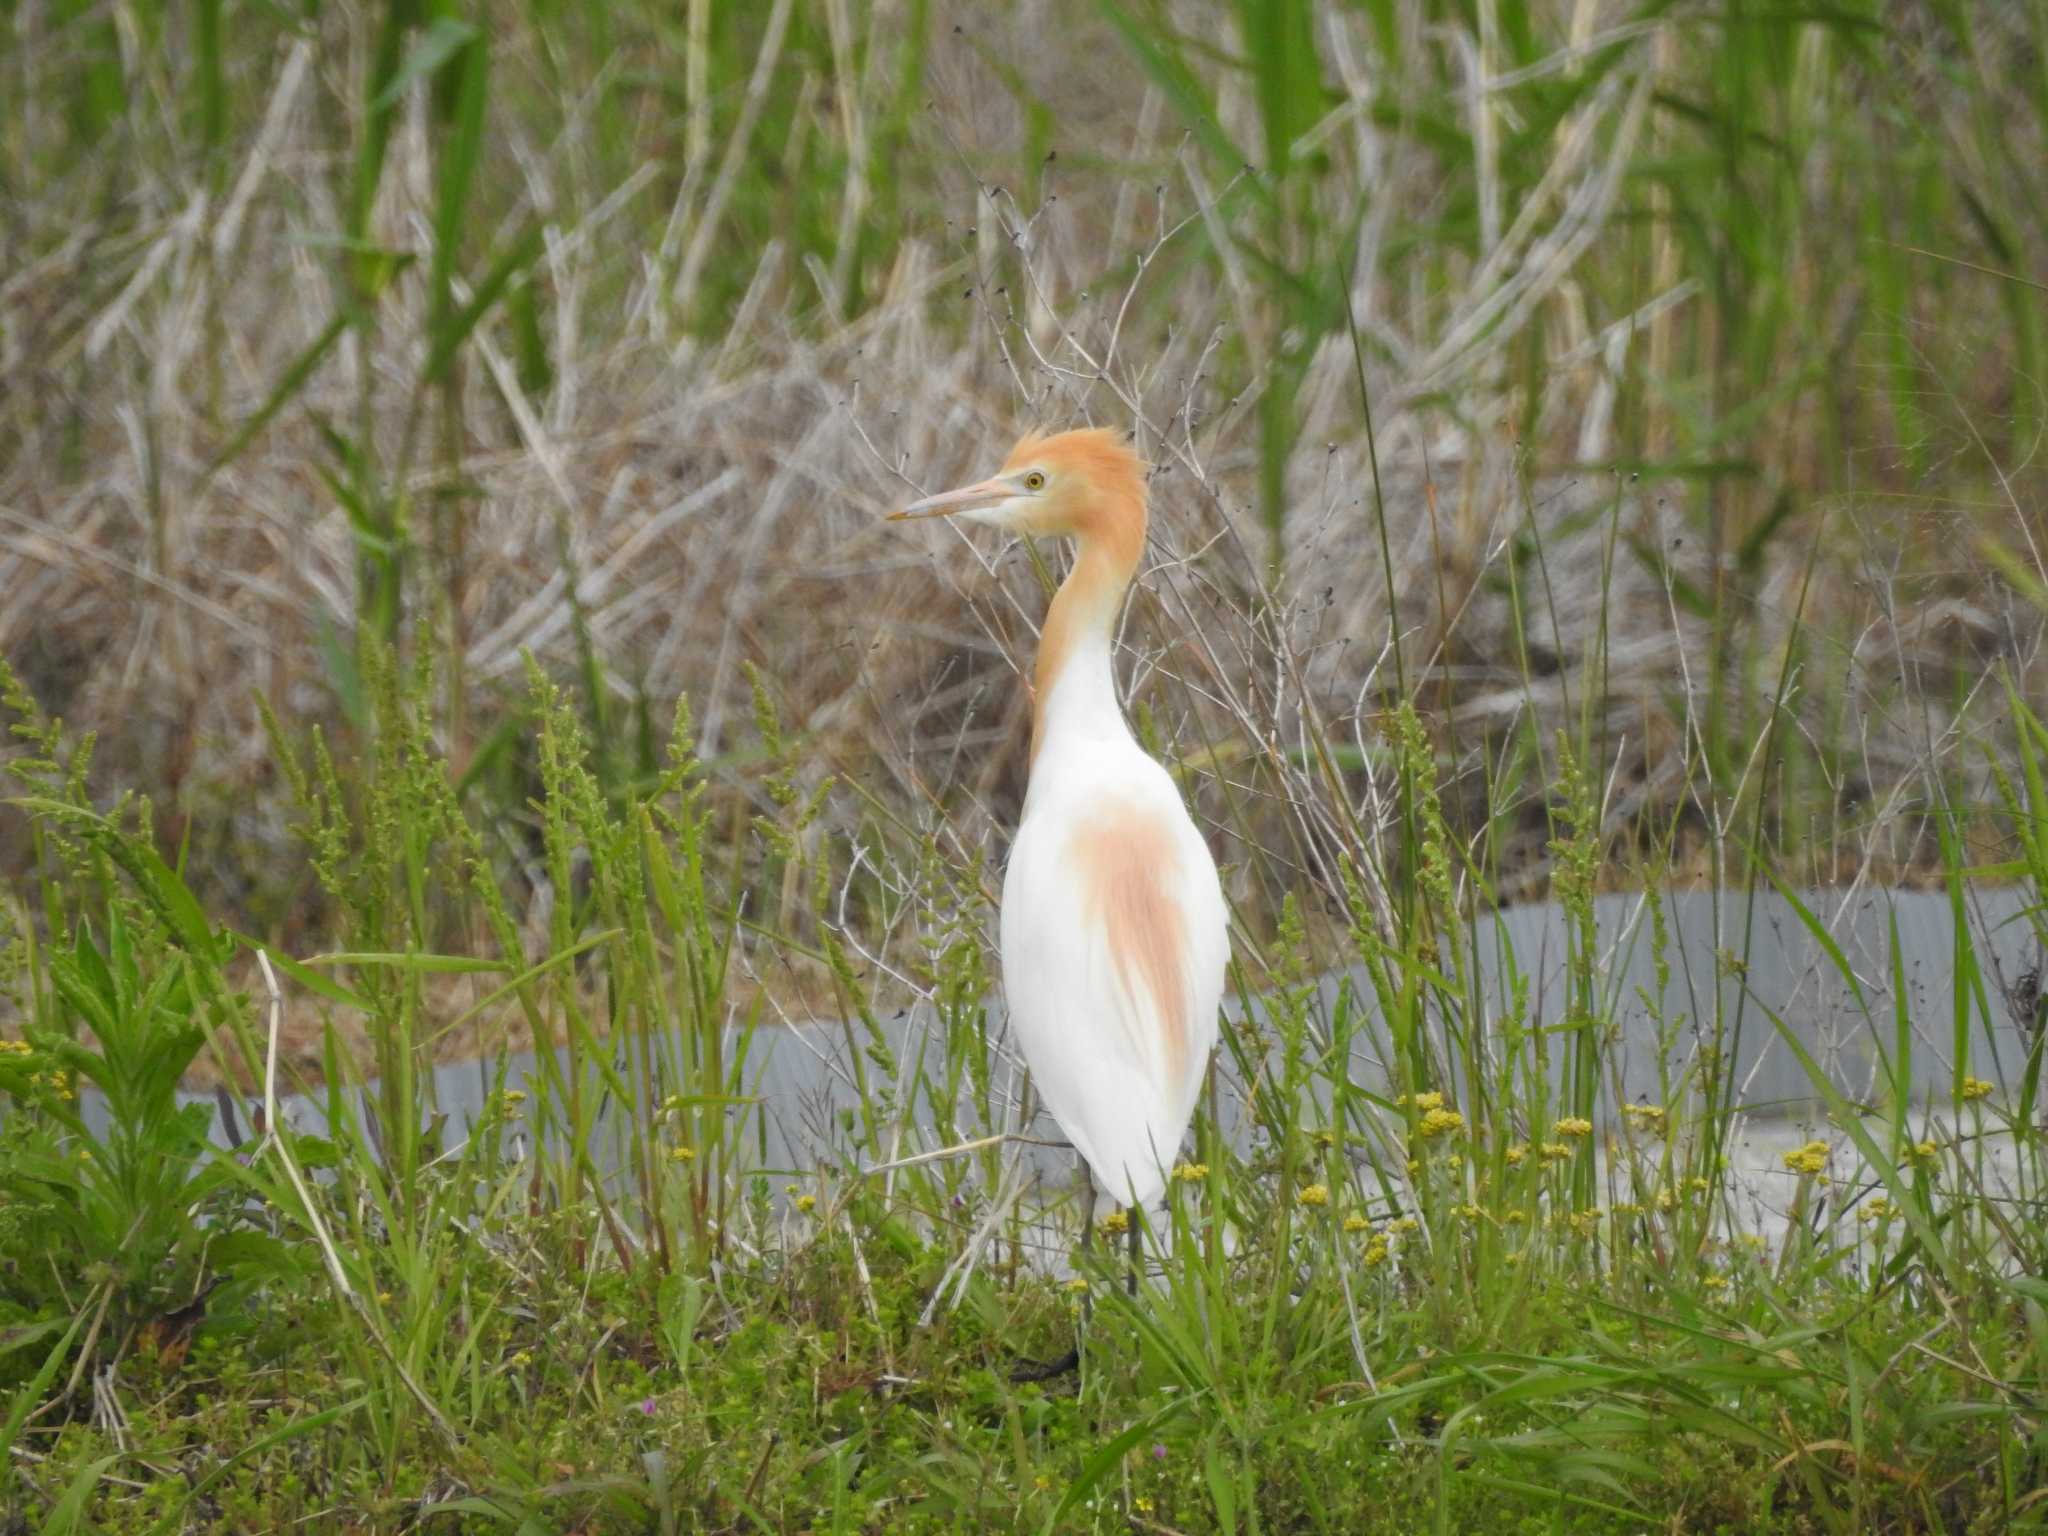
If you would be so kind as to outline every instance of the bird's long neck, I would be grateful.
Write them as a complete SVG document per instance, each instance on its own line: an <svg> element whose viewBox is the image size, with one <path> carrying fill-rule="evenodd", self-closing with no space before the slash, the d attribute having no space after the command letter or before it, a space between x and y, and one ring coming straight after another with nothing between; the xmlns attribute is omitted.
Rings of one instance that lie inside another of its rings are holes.
<svg viewBox="0 0 2048 1536"><path fill-rule="evenodd" d="M1116 696L1112 663L1113 631L1122 600L1134 576L1143 547L1146 512L1141 496L1121 502L1104 502L1101 516L1083 520L1076 562L1053 599L1042 631L1035 676L1032 758L1034 769L1047 742L1056 738L1130 734Z"/></svg>

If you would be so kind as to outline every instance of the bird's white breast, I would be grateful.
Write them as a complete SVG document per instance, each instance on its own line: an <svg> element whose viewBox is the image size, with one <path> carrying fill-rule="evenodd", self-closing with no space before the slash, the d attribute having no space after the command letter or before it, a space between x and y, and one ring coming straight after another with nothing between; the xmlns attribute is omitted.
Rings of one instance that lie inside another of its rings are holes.
<svg viewBox="0 0 2048 1536"><path fill-rule="evenodd" d="M1005 880L1001 928L1006 987L1019 1043L1046 1105L1090 1164L1099 1187L1118 1204L1156 1199L1185 1132L1213 1045L1228 950L1224 906L1212 857L1168 774L1121 730L1111 733L1057 732L1040 753Z"/></svg>

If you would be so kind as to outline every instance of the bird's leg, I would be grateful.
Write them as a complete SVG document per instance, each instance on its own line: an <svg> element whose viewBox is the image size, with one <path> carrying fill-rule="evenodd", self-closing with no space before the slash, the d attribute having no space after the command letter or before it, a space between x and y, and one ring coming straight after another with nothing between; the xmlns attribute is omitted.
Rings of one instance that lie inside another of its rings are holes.
<svg viewBox="0 0 2048 1536"><path fill-rule="evenodd" d="M1080 1356L1078 1336L1075 1346L1060 1357L1050 1362L1021 1364L1012 1371L1010 1379L1014 1384L1054 1379L1078 1368ZM1095 1193L1084 1162L1083 1167L1083 1189L1085 1205L1084 1225L1080 1241L1080 1253L1085 1254L1091 1249L1095 1207ZM1092 1316L1092 1299L1085 1291L1082 1296L1082 1312L1083 1326Z"/></svg>
<svg viewBox="0 0 2048 1536"><path fill-rule="evenodd" d="M1134 1207L1131 1213L1127 1233L1129 1268L1127 1279L1127 1293L1134 1298L1137 1294L1139 1281L1141 1258L1141 1209Z"/></svg>

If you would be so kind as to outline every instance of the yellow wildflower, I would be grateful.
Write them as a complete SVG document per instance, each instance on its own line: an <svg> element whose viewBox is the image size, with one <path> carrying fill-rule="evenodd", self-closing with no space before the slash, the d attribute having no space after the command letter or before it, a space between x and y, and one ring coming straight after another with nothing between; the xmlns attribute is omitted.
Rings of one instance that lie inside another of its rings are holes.
<svg viewBox="0 0 2048 1536"><path fill-rule="evenodd" d="M1209 1174L1209 1166L1205 1163L1180 1163L1173 1171L1173 1178L1184 1183L1194 1183L1206 1180Z"/></svg>
<svg viewBox="0 0 2048 1536"><path fill-rule="evenodd" d="M1128 1210L1121 1208L1110 1212L1100 1218L1099 1224L1103 1231L1113 1235L1127 1232L1130 1225L1130 1216Z"/></svg>
<svg viewBox="0 0 2048 1536"><path fill-rule="evenodd" d="M1388 1247L1386 1239L1383 1235L1374 1237L1367 1246L1362 1256L1362 1263L1369 1268L1378 1267L1388 1259Z"/></svg>
<svg viewBox="0 0 2048 1536"><path fill-rule="evenodd" d="M1419 1221L1414 1216L1402 1216L1390 1224L1390 1230L1397 1233L1411 1233L1419 1230Z"/></svg>
<svg viewBox="0 0 2048 1536"><path fill-rule="evenodd" d="M1908 1155L1916 1160L1931 1161L1937 1158L1939 1151L1938 1144L1931 1140L1923 1140L1908 1147Z"/></svg>
<svg viewBox="0 0 2048 1536"><path fill-rule="evenodd" d="M1476 1222L1482 1214L1481 1208L1475 1204L1466 1204L1456 1208L1455 1214L1461 1219L1469 1223Z"/></svg>
<svg viewBox="0 0 2048 1536"><path fill-rule="evenodd" d="M1866 1222L1881 1222L1888 1221L1898 1213L1898 1208L1894 1203L1883 1197L1875 1197L1861 1204L1858 1211L1859 1220Z"/></svg>
<svg viewBox="0 0 2048 1536"><path fill-rule="evenodd" d="M511 1105L517 1105L525 1102L528 1096L523 1089L512 1088L505 1091L504 1097L506 1102Z"/></svg>
<svg viewBox="0 0 2048 1536"><path fill-rule="evenodd" d="M1510 1168L1520 1165L1525 1159L1528 1151L1527 1145L1517 1144L1507 1148L1505 1152L1505 1161Z"/></svg>
<svg viewBox="0 0 2048 1536"><path fill-rule="evenodd" d="M1542 1157L1547 1161L1557 1161L1569 1158L1572 1154L1572 1148L1562 1143L1550 1142L1542 1144L1539 1150Z"/></svg>
<svg viewBox="0 0 2048 1536"><path fill-rule="evenodd" d="M1065 1289L1069 1292L1075 1294L1085 1293L1089 1288L1089 1281L1084 1277L1077 1276L1072 1278L1065 1283Z"/></svg>
<svg viewBox="0 0 2048 1536"><path fill-rule="evenodd" d="M1347 1233L1358 1233L1370 1230L1370 1222L1363 1216L1355 1212L1345 1216L1343 1223L1343 1230Z"/></svg>
<svg viewBox="0 0 2048 1536"><path fill-rule="evenodd" d="M1317 1149L1327 1151L1334 1147L1336 1138L1330 1130L1321 1130L1313 1134L1313 1142Z"/></svg>
<svg viewBox="0 0 2048 1536"><path fill-rule="evenodd" d="M1961 1097L1965 1100L1978 1100L1989 1096L1993 1091L1993 1084L1983 1079L1972 1076L1965 1076L1961 1086Z"/></svg>
<svg viewBox="0 0 2048 1536"><path fill-rule="evenodd" d="M693 1160L696 1154L693 1148L686 1145L678 1145L672 1149L670 1155L673 1160L680 1163Z"/></svg>
<svg viewBox="0 0 2048 1536"><path fill-rule="evenodd" d="M1799 1149L1783 1154L1782 1161L1787 1168L1803 1175L1817 1175L1823 1173L1830 1157L1830 1149L1826 1141L1812 1140Z"/></svg>
<svg viewBox="0 0 2048 1536"><path fill-rule="evenodd" d="M1582 1138L1590 1135L1593 1129L1592 1123L1587 1119L1576 1117L1566 1117L1556 1122L1555 1129L1559 1135L1574 1138Z"/></svg>
<svg viewBox="0 0 2048 1536"><path fill-rule="evenodd" d="M1705 1195L1711 1191L1711 1185L1709 1180L1702 1176L1695 1176L1688 1181L1688 1189L1695 1194Z"/></svg>
<svg viewBox="0 0 2048 1536"><path fill-rule="evenodd" d="M1315 1183L1302 1188L1297 1193L1297 1201L1304 1206L1317 1207L1327 1205L1329 1198L1329 1190L1325 1184Z"/></svg>
<svg viewBox="0 0 2048 1536"><path fill-rule="evenodd" d="M532 1359L530 1352L522 1349L511 1355L509 1363L515 1367L522 1367L531 1363Z"/></svg>
<svg viewBox="0 0 2048 1536"><path fill-rule="evenodd" d="M1421 1118L1417 1132L1425 1139L1458 1131L1464 1127L1465 1121L1461 1112L1438 1107L1429 1109Z"/></svg>
<svg viewBox="0 0 2048 1536"><path fill-rule="evenodd" d="M1429 1111L1443 1107L1443 1096L1441 1092L1431 1091L1414 1095L1412 1101L1415 1108L1421 1111ZM1407 1107L1411 1102L1409 1094L1402 1094L1395 1100L1398 1106Z"/></svg>
<svg viewBox="0 0 2048 1536"><path fill-rule="evenodd" d="M1519 1209L1507 1211L1502 1219L1507 1225L1518 1225L1524 1223L1527 1219L1527 1213Z"/></svg>
<svg viewBox="0 0 2048 1536"><path fill-rule="evenodd" d="M1624 1114L1641 1129L1661 1131L1666 1123L1667 1112L1664 1106L1651 1104L1628 1104L1624 1106Z"/></svg>
<svg viewBox="0 0 2048 1536"><path fill-rule="evenodd" d="M798 1196L795 1202L796 1209L802 1213L808 1213L814 1209L816 1202L816 1196L807 1193Z"/></svg>
<svg viewBox="0 0 2048 1536"><path fill-rule="evenodd" d="M1708 1274L1702 1277L1702 1286L1711 1291L1718 1291L1727 1287L1729 1282L1726 1276L1717 1274Z"/></svg>
<svg viewBox="0 0 2048 1536"><path fill-rule="evenodd" d="M1140 1495L1134 1498L1133 1505L1138 1514L1150 1514L1154 1507L1152 1498Z"/></svg>

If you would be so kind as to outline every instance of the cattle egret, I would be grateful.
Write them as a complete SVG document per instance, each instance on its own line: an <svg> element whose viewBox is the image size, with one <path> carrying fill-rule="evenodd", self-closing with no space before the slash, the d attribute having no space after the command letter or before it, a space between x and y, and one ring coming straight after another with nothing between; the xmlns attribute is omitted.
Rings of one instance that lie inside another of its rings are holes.
<svg viewBox="0 0 2048 1536"><path fill-rule="evenodd" d="M1105 429L1023 438L996 477L912 503L895 517L958 516L1023 534L1075 539L1077 558L1046 613L1036 664L1029 783L1003 886L1000 929L1003 970L1015 1035L1044 1103L1086 1162L1100 1211L1159 1200L1189 1122L1215 1039L1228 950L1225 906L1213 858L1168 773L1134 739L1118 702L1112 667L1114 626L1146 542L1147 496L1142 463L1118 435Z"/></svg>

